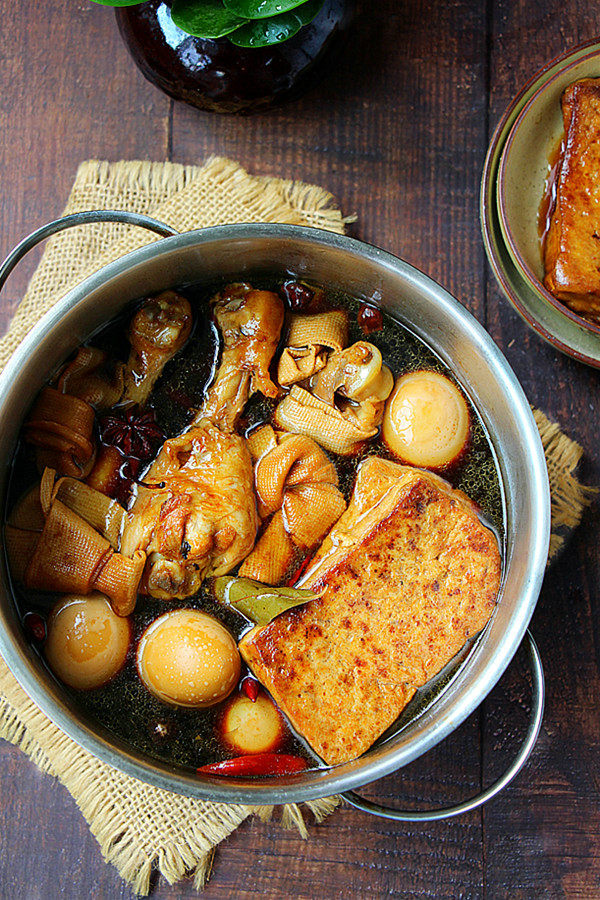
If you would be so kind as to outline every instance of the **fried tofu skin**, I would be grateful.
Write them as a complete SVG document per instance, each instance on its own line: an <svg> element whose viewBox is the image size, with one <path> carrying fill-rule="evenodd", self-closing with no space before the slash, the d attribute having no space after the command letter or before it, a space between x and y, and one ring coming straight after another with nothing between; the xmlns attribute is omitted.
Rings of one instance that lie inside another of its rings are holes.
<svg viewBox="0 0 600 900"><path fill-rule="evenodd" d="M299 732L328 764L340 763L361 755L394 721L419 688L444 667L468 640L482 629L492 614L500 582L501 564L496 536L480 522L472 502L436 475L372 457L361 465L349 507L328 535L299 586L325 592L320 598L280 616L267 625L254 628L239 643L242 656Z"/></svg>
<svg viewBox="0 0 600 900"><path fill-rule="evenodd" d="M556 201L544 248L545 277L544 284L549 291L580 315L600 321L600 79L584 79L569 86L563 95L562 106L565 130L564 149L558 170L556 188Z"/></svg>

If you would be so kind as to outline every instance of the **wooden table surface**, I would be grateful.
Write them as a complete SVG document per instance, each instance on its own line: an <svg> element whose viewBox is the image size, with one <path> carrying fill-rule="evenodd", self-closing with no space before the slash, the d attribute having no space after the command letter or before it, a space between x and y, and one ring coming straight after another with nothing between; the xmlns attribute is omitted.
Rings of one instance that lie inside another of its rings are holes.
<svg viewBox="0 0 600 900"><path fill-rule="evenodd" d="M79 162L87 158L143 158L196 164L213 152L232 157L255 173L294 177L328 186L346 213L357 213L354 233L401 256L441 282L476 315L504 351L530 398L585 447L584 480L600 483L599 439L600 374L557 353L530 332L499 293L484 255L478 220L478 188L485 152L494 127L512 96L543 62L599 31L597 7L582 0L455 0L429 3L418 0L365 2L344 61L329 80L295 105L250 118L219 117L173 102L141 78L120 41L112 12L85 0L26 0L3 4L0 32L0 256L32 229L60 213ZM531 626L544 658L549 698L540 739L523 774L486 808L449 822L426 825L393 824L345 807L311 830L308 842L274 824L247 821L218 851L205 898L462 897L467 898L600 897L600 526L593 508L548 576ZM130 890L104 861L73 801L59 783L43 775L15 747L0 744L0 898L132 897ZM530 691L523 661L517 659L483 706L445 742L396 775L368 788L368 796L422 806L458 801L490 783L507 765L525 725ZM0 304L3 328L23 293L29 271L12 277ZM159 879L154 887L154 898L193 897L191 883L170 887Z"/></svg>

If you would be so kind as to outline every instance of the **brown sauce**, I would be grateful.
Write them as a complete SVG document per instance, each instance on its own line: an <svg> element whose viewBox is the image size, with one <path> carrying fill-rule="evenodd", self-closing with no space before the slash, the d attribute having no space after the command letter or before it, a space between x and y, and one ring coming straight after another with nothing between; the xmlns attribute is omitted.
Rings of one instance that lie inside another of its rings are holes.
<svg viewBox="0 0 600 900"><path fill-rule="evenodd" d="M167 602L140 595L131 618L133 639L125 667L103 687L82 692L64 686L64 691L94 729L100 727L143 754L187 770L232 756L218 736L223 704L205 709L170 708L148 692L137 676L134 650L147 626L169 608L195 608L216 617L238 641L250 625L238 612L217 602L207 584L196 595L186 599ZM219 334L210 320L208 298L215 292L199 285L179 289L190 299L196 324L187 344L168 365L153 390L148 403L159 431L167 437L179 434L186 426L194 410L198 408L214 370L219 348ZM502 544L504 513L501 484L493 448L479 416L469 403L471 414L471 436L463 455L442 474L455 487L462 490L475 501ZM383 312L379 328L368 339L378 347L395 376L423 368L434 369L454 380L452 372L419 338ZM58 596L50 593L29 591L14 583L13 596L23 621L34 613L39 634L36 642L36 629L30 629L32 645L39 651L44 624ZM7 500L7 511L11 511L17 498L39 480L32 448L22 441L16 452ZM340 488L349 499L360 462L372 453L391 458L388 449L376 437L354 456L342 457L330 454L338 472ZM132 308L91 337L90 344L108 351L115 358L126 359L128 351L124 325L131 316ZM349 343L364 339L361 302L348 296L325 294L329 307L347 309L349 320ZM275 402L256 394L245 407L242 434L271 419ZM281 750L306 756L312 766L315 760L291 729L286 732ZM430 682L413 702L421 705L440 688ZM281 278L253 284L268 289L281 288ZM414 705L403 711L402 722L416 713ZM241 679L249 673L243 665Z"/></svg>
<svg viewBox="0 0 600 900"><path fill-rule="evenodd" d="M547 236L556 205L556 200L558 177L564 154L565 147L564 138L561 139L549 154L547 175L544 184L544 190L538 212L538 233L540 241L540 248L543 261L545 254L545 245Z"/></svg>

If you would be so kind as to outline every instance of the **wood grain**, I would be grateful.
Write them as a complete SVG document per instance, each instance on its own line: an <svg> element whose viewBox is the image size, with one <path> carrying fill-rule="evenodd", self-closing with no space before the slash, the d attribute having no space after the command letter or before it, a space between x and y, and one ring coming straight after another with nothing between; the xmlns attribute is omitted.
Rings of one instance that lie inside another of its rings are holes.
<svg viewBox="0 0 600 900"><path fill-rule="evenodd" d="M357 213L355 234L401 255L446 285L485 323L509 359L531 399L559 421L586 448L585 478L600 482L597 418L600 402L600 375L558 354L529 331L498 292L485 261L478 223L478 182L492 128L520 84L548 58L596 31L596 9L580 0L522 2L457 0L437 5L418 0L359 3L359 18L343 60L329 79L295 104L250 118L220 117L173 103L144 81L120 44L112 13L85 0L33 0L4 5L0 35L0 162L3 175L0 214L0 256L28 231L61 211L78 163L85 158L151 158L196 163L212 152L234 157L254 172L300 178L328 186L346 213ZM524 774L482 812L429 826L393 824L344 807L311 831L308 842L274 823L246 822L218 851L205 898L357 898L380 897L466 898L597 897L600 893L600 752L600 690L599 529L596 512L591 510L562 558L549 573L532 626L544 658L548 681L548 703L541 739ZM52 779L41 775L18 750L0 743L0 898L131 898L131 892L102 859L97 845L70 796ZM529 701L528 677L520 660L515 662L483 707L442 744L401 772L364 790L368 796L408 807L459 801L493 780L508 762L522 732ZM12 278L0 305L0 328L6 324L25 285L30 266ZM191 883L171 887L158 881L154 898L193 897Z"/></svg>
<svg viewBox="0 0 600 900"><path fill-rule="evenodd" d="M484 811L485 887L490 898L596 897L600 891L600 834L598 813L600 806L600 726L599 557L595 549L598 539L597 507L589 511L574 538L547 577L531 626L544 660L548 696L542 734L524 775ZM600 481L600 456L594 434L600 391L598 373L560 354L531 332L507 304L490 276L488 283L487 327L507 355L531 402L542 408L584 446L586 455L583 474L592 484ZM595 10L582 2L535 4L494 2L490 62L491 82L489 118L491 129L518 88L546 61L593 35L597 28ZM528 701L529 691L521 680L499 698L493 693L484 706L489 713L483 739L485 783L494 779L523 724L522 708Z"/></svg>
<svg viewBox="0 0 600 900"><path fill-rule="evenodd" d="M86 158L164 158L168 147L169 111L171 102L147 83L133 66L117 32L112 11L85 0L30 0L25 4L3 4L0 49L2 88L0 103L0 170L2 174L2 202L0 206L0 254L3 258L15 243L36 227L61 214L79 163ZM11 277L0 307L0 327L4 326L25 286L36 259L32 253Z"/></svg>

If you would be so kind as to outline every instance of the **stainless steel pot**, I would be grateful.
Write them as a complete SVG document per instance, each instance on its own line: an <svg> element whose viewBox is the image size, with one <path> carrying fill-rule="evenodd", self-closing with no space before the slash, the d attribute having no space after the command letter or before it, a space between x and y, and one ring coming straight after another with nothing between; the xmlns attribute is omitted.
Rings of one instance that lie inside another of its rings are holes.
<svg viewBox="0 0 600 900"><path fill-rule="evenodd" d="M529 727L520 751L503 777L480 795L449 809L407 812L385 808L361 799L351 791L402 767L428 750L452 731L481 703L505 670L522 641L537 600L547 560L550 525L550 498L544 453L526 397L504 357L478 322L444 289L410 265L378 249L355 240L314 229L291 226L258 224L222 226L180 234L148 217L113 211L76 214L43 227L20 244L0 268L0 288L24 252L47 236L72 225L96 221L123 221L151 228L165 238L133 252L101 269L60 300L29 333L0 375L0 501L4 509L8 474L22 420L33 400L50 375L79 344L136 298L187 282L208 282L222 278L251 280L262 273L288 272L373 301L424 339L450 367L480 413L497 455L505 493L507 534L503 583L495 613L465 662L435 701L402 729L354 761L327 769L260 781L195 776L138 753L81 716L31 648L24 635L11 594L4 557L0 562L0 652L27 693L63 731L100 759L125 772L158 787L208 800L250 804L278 804L342 793L349 803L380 816L408 820L436 819L470 810L496 794L520 769L536 741L543 712L544 684L539 654L529 635L528 645L533 674L533 704Z"/></svg>

